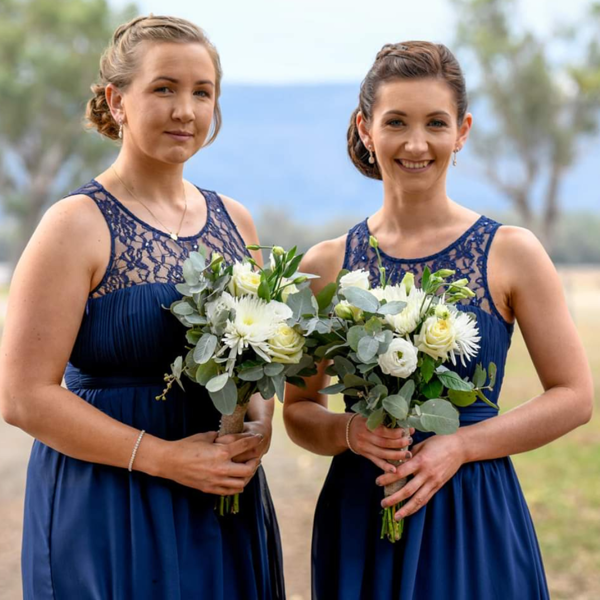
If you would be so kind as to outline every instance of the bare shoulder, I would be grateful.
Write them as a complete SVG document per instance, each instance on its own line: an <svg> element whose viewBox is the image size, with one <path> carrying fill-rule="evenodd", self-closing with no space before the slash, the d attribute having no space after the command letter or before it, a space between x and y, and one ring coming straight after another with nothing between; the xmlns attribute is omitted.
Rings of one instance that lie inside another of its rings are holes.
<svg viewBox="0 0 600 600"><path fill-rule="evenodd" d="M313 289L316 293L329 283L335 281L338 274L343 266L347 234L337 238L323 241L310 248L305 254L301 263L300 268L302 272L318 275L320 279L316 280L313 284Z"/></svg>
<svg viewBox="0 0 600 600"><path fill-rule="evenodd" d="M221 198L226 209L235 223L238 227L251 224L253 227L253 220L250 211L240 202L232 198L218 192L219 197Z"/></svg>
<svg viewBox="0 0 600 600"><path fill-rule="evenodd" d="M543 245L533 232L525 228L514 226L501 226L498 230L492 247L499 260L502 260L512 273L519 273L524 274L525 269L536 268L553 268L552 263Z"/></svg>

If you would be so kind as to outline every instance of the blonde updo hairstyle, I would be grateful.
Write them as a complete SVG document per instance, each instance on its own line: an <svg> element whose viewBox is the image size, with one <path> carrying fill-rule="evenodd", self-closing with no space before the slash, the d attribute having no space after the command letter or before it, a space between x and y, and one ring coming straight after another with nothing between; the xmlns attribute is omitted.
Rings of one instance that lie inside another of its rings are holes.
<svg viewBox="0 0 600 600"><path fill-rule="evenodd" d="M437 78L445 81L453 91L457 108L457 120L460 127L466 114L468 103L465 80L458 61L446 46L423 41L410 41L396 44L386 44L378 53L374 63L360 86L359 104L352 114L347 134L348 152L353 163L362 174L370 178L382 180L381 173L376 160L374 164L369 163L369 152L360 138L356 122L356 118L359 111L368 124L371 120L378 89L384 83L391 80Z"/></svg>
<svg viewBox="0 0 600 600"><path fill-rule="evenodd" d="M137 51L140 43L146 41L156 42L199 43L207 49L215 69L215 105L211 132L205 146L214 141L221 127L222 120L219 99L221 88L222 70L218 53L202 29L187 20L175 17L151 15L147 17L138 17L117 28L109 45L104 52L100 60L99 81L90 87L95 96L88 101L86 111L87 126L96 129L100 134L113 140L118 140L119 126L112 115L107 101L105 92L107 85L111 83L124 91L133 79L138 69L140 55Z"/></svg>

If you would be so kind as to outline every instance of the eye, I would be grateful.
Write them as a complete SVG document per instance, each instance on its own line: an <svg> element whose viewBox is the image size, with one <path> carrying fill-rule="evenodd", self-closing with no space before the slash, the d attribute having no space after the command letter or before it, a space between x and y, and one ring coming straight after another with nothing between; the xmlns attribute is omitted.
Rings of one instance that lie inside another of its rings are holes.
<svg viewBox="0 0 600 600"><path fill-rule="evenodd" d="M210 94L208 91L204 90L197 90L197 91L193 93L199 97L210 98Z"/></svg>
<svg viewBox="0 0 600 600"><path fill-rule="evenodd" d="M429 124L436 128L438 128L447 127L447 123L439 119L436 119L432 121Z"/></svg>
<svg viewBox="0 0 600 600"><path fill-rule="evenodd" d="M163 86L158 88L157 87L154 91L156 92L163 93L171 92L172 91L169 87L165 86Z"/></svg>
<svg viewBox="0 0 600 600"><path fill-rule="evenodd" d="M399 127L404 125L404 123L402 120L398 119L392 119L387 122L387 124L390 126L395 127Z"/></svg>

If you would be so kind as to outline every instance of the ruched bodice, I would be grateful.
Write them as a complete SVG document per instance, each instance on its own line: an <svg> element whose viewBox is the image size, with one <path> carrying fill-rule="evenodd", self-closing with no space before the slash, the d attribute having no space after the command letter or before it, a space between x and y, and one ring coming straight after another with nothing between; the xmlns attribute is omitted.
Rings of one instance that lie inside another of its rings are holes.
<svg viewBox="0 0 600 600"><path fill-rule="evenodd" d="M37 441L33 447L28 471L22 563L25 599L29 600L90 599L221 600L272 600L285 598L278 527L262 467L245 489L240 514L219 519L214 510L215 497L170 481L119 468L72 459ZM190 252L201 248L220 253L228 264L247 256L245 243L217 193L199 190L206 202L206 222L196 235L174 239L135 216L95 179L72 194L88 195L104 216L111 238L110 259L101 282L90 294L65 375L65 384L71 392L114 419L168 441L218 429L220 417L205 390L187 381L185 392L175 386L164 401L155 400L164 385L163 376L176 356L185 352L185 329L168 309L180 296L175 287L183 278L182 264Z"/></svg>
<svg viewBox="0 0 600 600"><path fill-rule="evenodd" d="M549 596L539 549L530 515L509 457L465 464L421 509L407 519L402 540L394 545L380 537L382 488L374 482L382 471L366 458L347 451L334 457L317 505L314 524L312 558L313 600L508 600L547 600ZM471 227L449 246L432 255L413 259L396 258L380 251L389 280L397 284L408 270L414 274L416 285L420 285L425 266L433 272L442 268L455 270L457 278L467 278L474 297L457 305L457 309L471 312L476 316L481 338L479 355L465 365L450 366L462 376L472 376L478 362L487 368L491 361L497 365L497 381L493 392L486 391L486 396L496 404L499 400L513 328L498 311L490 294L487 265L490 248L500 224L482 215ZM377 255L369 244L370 233L367 218L349 230L343 267L350 270L366 269L374 286L379 282ZM459 409L461 426L469 426L497 416L497 410L479 400L470 406ZM422 442L434 434L415 432L414 444ZM347 398L347 412L356 399Z"/></svg>

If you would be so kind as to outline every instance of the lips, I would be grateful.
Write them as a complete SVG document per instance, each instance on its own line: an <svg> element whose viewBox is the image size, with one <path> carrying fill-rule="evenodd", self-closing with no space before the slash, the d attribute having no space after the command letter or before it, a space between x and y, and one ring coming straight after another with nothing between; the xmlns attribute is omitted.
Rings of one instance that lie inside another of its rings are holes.
<svg viewBox="0 0 600 600"><path fill-rule="evenodd" d="M411 161L403 159L395 159L396 164L403 170L407 172L419 173L427 170L433 164L434 160Z"/></svg>
<svg viewBox="0 0 600 600"><path fill-rule="evenodd" d="M177 140L184 141L185 141L193 138L193 134L191 132L179 131L168 131L164 133Z"/></svg>

